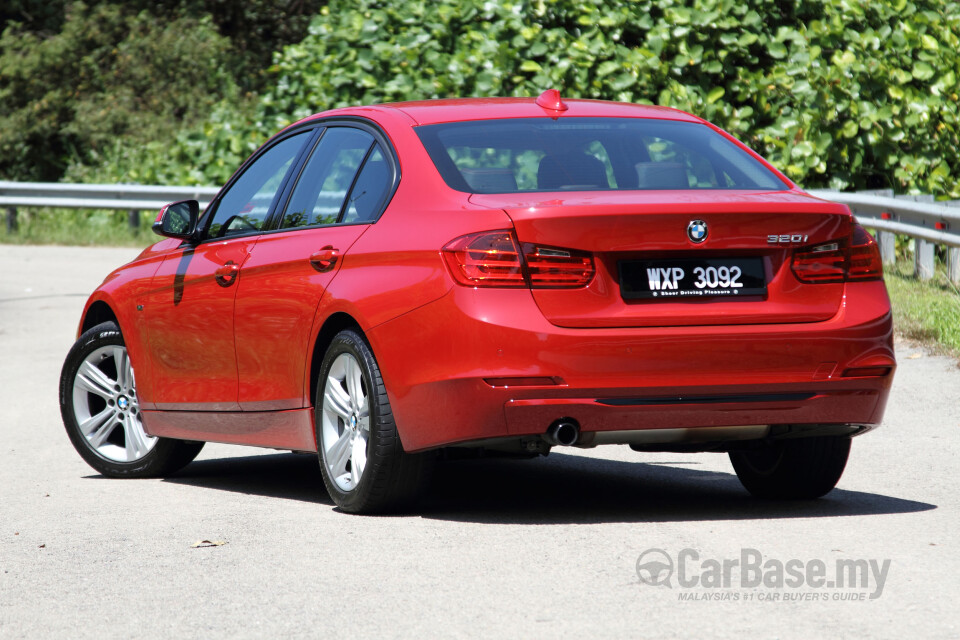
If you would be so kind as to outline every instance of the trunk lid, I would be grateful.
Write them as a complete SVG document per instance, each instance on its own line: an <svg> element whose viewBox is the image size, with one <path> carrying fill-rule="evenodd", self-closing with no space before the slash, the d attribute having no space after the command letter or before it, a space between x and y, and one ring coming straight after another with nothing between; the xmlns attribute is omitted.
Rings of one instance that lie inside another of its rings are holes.
<svg viewBox="0 0 960 640"><path fill-rule="evenodd" d="M794 276L789 263L795 250L847 239L851 233L852 217L847 206L818 199L802 192L710 191L675 191L473 194L469 200L475 204L504 210L511 218L521 244L586 251L593 254L596 273L589 286L575 289L532 289L538 306L550 322L561 327L631 327L802 323L822 321L834 316L842 303L844 284L803 284ZM766 290L750 286L736 290L716 286L718 268L722 276L752 269ZM696 244L687 233L693 224L706 223L706 239ZM688 296L678 298L677 281L670 282L680 269ZM630 293L634 286L652 292ZM692 282L702 282L705 289L697 290ZM653 289L663 286L666 290L654 293ZM628 288L621 291L621 277Z"/></svg>

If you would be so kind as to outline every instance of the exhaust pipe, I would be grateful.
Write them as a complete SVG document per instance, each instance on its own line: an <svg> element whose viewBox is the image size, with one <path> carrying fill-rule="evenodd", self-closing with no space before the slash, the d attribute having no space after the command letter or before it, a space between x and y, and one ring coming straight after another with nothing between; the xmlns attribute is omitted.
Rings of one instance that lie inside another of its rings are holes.
<svg viewBox="0 0 960 640"><path fill-rule="evenodd" d="M547 431L543 436L544 441L553 446L572 446L578 441L580 434L580 430L579 426L575 420L566 418L558 420L551 424Z"/></svg>

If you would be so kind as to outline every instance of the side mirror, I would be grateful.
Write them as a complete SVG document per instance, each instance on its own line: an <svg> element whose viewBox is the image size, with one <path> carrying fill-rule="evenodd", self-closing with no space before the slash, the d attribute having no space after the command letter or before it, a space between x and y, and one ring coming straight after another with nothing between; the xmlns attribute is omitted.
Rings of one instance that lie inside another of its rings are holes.
<svg viewBox="0 0 960 640"><path fill-rule="evenodd" d="M151 229L159 235L173 238L186 239L192 237L196 229L199 215L199 204L197 200L186 200L166 205L160 211Z"/></svg>

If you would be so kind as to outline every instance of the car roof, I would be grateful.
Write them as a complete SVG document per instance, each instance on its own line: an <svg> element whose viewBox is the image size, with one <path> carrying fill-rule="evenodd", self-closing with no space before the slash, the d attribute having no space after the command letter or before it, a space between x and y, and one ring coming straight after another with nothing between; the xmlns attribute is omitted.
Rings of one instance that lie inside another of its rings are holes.
<svg viewBox="0 0 960 640"><path fill-rule="evenodd" d="M390 103L360 107L350 107L319 113L307 119L343 115L361 115L365 112L390 110L402 112L417 125L423 125L491 119L549 117L561 118L580 117L620 117L665 119L692 122L704 122L699 118L674 108L597 100L573 99L562 99L567 108L561 112L539 106L534 98L462 98L458 99L443 99Z"/></svg>

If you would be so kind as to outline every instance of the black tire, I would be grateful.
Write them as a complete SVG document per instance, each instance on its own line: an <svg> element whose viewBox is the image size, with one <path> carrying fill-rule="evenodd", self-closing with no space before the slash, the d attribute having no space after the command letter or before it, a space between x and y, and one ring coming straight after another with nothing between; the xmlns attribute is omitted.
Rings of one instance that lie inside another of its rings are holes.
<svg viewBox="0 0 960 640"><path fill-rule="evenodd" d="M823 436L773 441L762 448L730 452L730 458L737 475L744 487L754 496L775 499L812 499L821 497L833 489L842 475L849 455L851 440L846 437Z"/></svg>
<svg viewBox="0 0 960 640"><path fill-rule="evenodd" d="M103 475L118 478L140 478L165 476L185 466L199 454L205 443L163 438L152 439L148 435L142 443L146 452L128 456L129 460L119 460L119 452L126 448L129 432L119 420L129 420L130 425L139 422L136 394L132 376L125 384L117 360L103 353L121 348L125 356L127 350L117 323L110 321L98 325L83 333L70 350L62 368L59 391L61 414L66 431L75 449L88 464ZM123 393L123 400L107 399L100 394L86 392L82 386L77 390L78 373L83 364L100 353L104 354L99 370L109 378L112 372L116 382L124 385L124 389L116 388L117 395ZM98 423L104 426L98 432L109 433L101 447L97 447L81 429L81 420L87 422L93 419L88 416L78 416L78 411L113 413ZM121 404L127 411L121 412L119 408Z"/></svg>
<svg viewBox="0 0 960 640"><path fill-rule="evenodd" d="M365 339L358 331L346 329L336 335L327 350L320 369L315 402L315 431L318 448L318 456L324 483L329 496L341 510L351 513L365 514L401 511L413 506L427 478L433 459L431 453L409 454L404 451L399 437L387 394L376 359ZM362 437L366 422L366 446L360 448L365 454L365 465L359 470L360 476L351 487L340 486L351 481L346 478L356 457L351 455L344 474L336 476L335 462L328 462L328 449L332 456L336 446L351 427L337 412L326 410L325 397L328 385L340 384L340 390L350 396L346 381L342 383L330 378L335 362L339 368L351 358L358 364L367 413L354 415L353 430ZM324 415L327 415L327 439L324 438Z"/></svg>

